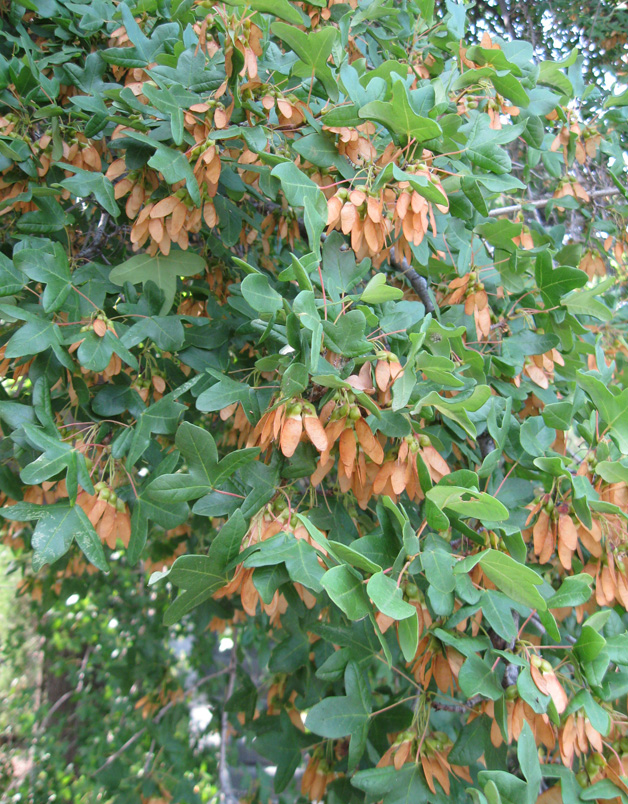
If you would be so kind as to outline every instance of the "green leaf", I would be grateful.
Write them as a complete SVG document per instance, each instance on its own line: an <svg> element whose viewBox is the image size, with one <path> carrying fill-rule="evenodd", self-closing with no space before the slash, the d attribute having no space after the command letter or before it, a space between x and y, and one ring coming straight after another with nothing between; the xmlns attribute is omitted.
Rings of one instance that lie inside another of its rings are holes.
<svg viewBox="0 0 628 804"><path fill-rule="evenodd" d="M326 199L322 193L320 193L314 197L307 195L304 198L304 223L306 230L310 247L317 258L320 259L321 253L320 239L327 222L328 211Z"/></svg>
<svg viewBox="0 0 628 804"><path fill-rule="evenodd" d="M281 384L281 392L284 397L289 398L299 395L306 389L309 382L309 372L304 364L296 362L291 364L282 375Z"/></svg>
<svg viewBox="0 0 628 804"><path fill-rule="evenodd" d="M196 207L201 207L202 203L198 184L186 155L180 151L170 148L151 138L136 131L129 131L127 135L155 149L155 153L148 161L148 165L161 172L165 181L172 185L182 180L185 180L187 190L192 201Z"/></svg>
<svg viewBox="0 0 628 804"><path fill-rule="evenodd" d="M211 585L199 590L187 590L181 593L169 607L164 614L163 623L166 627L172 625L179 621L184 615L210 598L219 587L214 588Z"/></svg>
<svg viewBox="0 0 628 804"><path fill-rule="evenodd" d="M612 95L606 99L604 104L604 108L623 107L628 105L628 88L618 95Z"/></svg>
<svg viewBox="0 0 628 804"><path fill-rule="evenodd" d="M58 331L56 326L49 320L43 318L35 321L29 321L18 329L7 342L4 354L6 358L20 357L38 354L52 346L59 343Z"/></svg>
<svg viewBox="0 0 628 804"><path fill-rule="evenodd" d="M413 763L406 763L399 771L392 766L361 770L354 774L351 784L371 795L368 800L383 800L384 804L426 804L430 793L425 781L421 768Z"/></svg>
<svg viewBox="0 0 628 804"><path fill-rule="evenodd" d="M293 74L308 79L312 74L321 81L331 100L335 102L338 98L338 86L329 66L328 61L338 34L337 30L332 26L327 26L317 31L308 34L292 26L282 22L273 22L270 30L292 49L301 60L301 64L293 66Z"/></svg>
<svg viewBox="0 0 628 804"><path fill-rule="evenodd" d="M483 613L492 629L505 641L510 643L517 635L517 627L513 618L509 599L501 593L488 590L483 593L481 601L481 605Z"/></svg>
<svg viewBox="0 0 628 804"><path fill-rule="evenodd" d="M359 111L359 117L368 120L374 120L385 126L390 132L403 138L405 142L414 139L421 142L439 137L442 133L440 125L434 120L418 115L414 110L411 104L406 85L402 80L398 80L393 83L392 90L392 101L386 101L375 100L364 105Z"/></svg>
<svg viewBox="0 0 628 804"><path fill-rule="evenodd" d="M180 318L173 316L155 316L148 318L143 318L131 327L123 336L121 340L126 348L131 348L148 338L154 341L160 349L171 352L178 351L183 344L185 333Z"/></svg>
<svg viewBox="0 0 628 804"><path fill-rule="evenodd" d="M567 607L574 607L582 604L588 601L592 593L591 586L593 582L593 576L583 573L578 575L564 578L560 588L550 597L546 601L548 609Z"/></svg>
<svg viewBox="0 0 628 804"><path fill-rule="evenodd" d="M207 556L197 555L179 556L174 563L168 577L170 581L181 588L195 592L208 591L212 594L223 586L228 579L224 570Z"/></svg>
<svg viewBox="0 0 628 804"><path fill-rule="evenodd" d="M577 371L576 378L579 386L587 393L599 412L601 419L610 429L611 433L617 440L618 445L623 453L628 453L628 387L616 395L595 375L582 371Z"/></svg>
<svg viewBox="0 0 628 804"><path fill-rule="evenodd" d="M365 338L366 318L360 310L352 310L340 316L336 322L329 320L323 321L323 329L325 336L325 342L332 351L347 357L354 357L372 351L373 345Z"/></svg>
<svg viewBox="0 0 628 804"><path fill-rule="evenodd" d="M455 560L451 553L439 548L428 548L426 547L421 555L421 559L426 578L430 586L434 587L440 592L444 594L452 592L455 587L455 577L453 571L453 565Z"/></svg>
<svg viewBox="0 0 628 804"><path fill-rule="evenodd" d="M468 765L474 762L491 746L490 737L491 722L486 715L481 715L463 727L457 739L448 756L448 761L458 765Z"/></svg>
<svg viewBox="0 0 628 804"><path fill-rule="evenodd" d="M582 315L591 316L597 319L605 322L609 321L613 317L613 313L600 299L596 297L614 285L616 281L614 277L610 277L605 280L593 288L577 292L573 292L563 299L562 303L572 315Z"/></svg>
<svg viewBox="0 0 628 804"><path fill-rule="evenodd" d="M370 573L375 573L381 570L382 567L360 552L359 548L363 546L361 538L352 544L357 548L355 550L352 545L346 545L340 542L333 540L329 540L328 543L333 549L333 555L338 559L357 568Z"/></svg>
<svg viewBox="0 0 628 804"><path fill-rule="evenodd" d="M402 620L416 614L416 608L404 600L402 591L395 581L383 572L378 572L371 577L366 586L368 595L380 612L396 620Z"/></svg>
<svg viewBox="0 0 628 804"><path fill-rule="evenodd" d="M479 213L484 216L488 216L488 208L479 183L475 178L464 176L461 181L461 188L464 194Z"/></svg>
<svg viewBox="0 0 628 804"><path fill-rule="evenodd" d="M240 512L236 511L213 540L207 556L181 556L175 561L168 577L175 584L185 590L167 610L164 619L166 625L176 622L186 613L210 597L228 582L230 576L226 568L239 551L242 539L247 529L246 523Z"/></svg>
<svg viewBox="0 0 628 804"><path fill-rule="evenodd" d="M189 509L185 502L177 502L162 503L148 497L148 492L146 491L136 500L137 516L138 526L143 527L140 523L144 520L151 520L160 527L166 530L172 529L183 523L189 517ZM136 515L135 508L133 514Z"/></svg>
<svg viewBox="0 0 628 804"><path fill-rule="evenodd" d="M120 210L115 200L114 189L110 180L101 172L83 170L71 164L61 162L58 166L75 174L61 181L60 185L70 192L73 197L84 198L93 195L96 201L106 212L115 217L120 216Z"/></svg>
<svg viewBox="0 0 628 804"><path fill-rule="evenodd" d="M488 521L502 521L508 519L509 515L508 509L500 502L487 493L456 486L439 485L433 487L426 492L426 496L440 509L446 508L453 511L460 516Z"/></svg>
<svg viewBox="0 0 628 804"><path fill-rule="evenodd" d="M531 800L536 801L537 793L542 776L536 743L531 729L527 721L524 721L523 727L520 734L517 744L517 756L520 766L532 793Z"/></svg>
<svg viewBox="0 0 628 804"><path fill-rule="evenodd" d="M324 132L313 132L301 137L292 144L292 149L302 156L305 159L315 165L327 168L335 166L337 162L340 162L340 157L333 138Z"/></svg>
<svg viewBox="0 0 628 804"><path fill-rule="evenodd" d="M80 547L90 562L103 571L109 571L100 540L90 522L80 507L66 504L59 504L49 507L39 519L32 537L33 557L33 568L36 573L46 564L52 564L67 552L75 538Z"/></svg>
<svg viewBox="0 0 628 804"><path fill-rule="evenodd" d="M403 298L403 292L401 289L392 287L386 284L386 276L382 273L378 273L373 276L360 296L360 301L370 304L378 304Z"/></svg>
<svg viewBox="0 0 628 804"><path fill-rule="evenodd" d="M418 613L413 617L406 618L398 622L398 634L399 644L406 662L412 662L417 652L419 637Z"/></svg>
<svg viewBox="0 0 628 804"><path fill-rule="evenodd" d="M243 281L241 285L242 294L253 309L263 314L270 315L282 309L283 304L281 295L271 287L266 276L261 274L249 274Z"/></svg>
<svg viewBox="0 0 628 804"><path fill-rule="evenodd" d="M78 545L88 560L101 571L108 572L109 570L101 540L87 516L80 506L76 505L73 509L77 520L77 527L75 531L75 538Z"/></svg>
<svg viewBox="0 0 628 804"><path fill-rule="evenodd" d="M13 505L6 505L0 508L0 516L13 521L24 521L37 520L46 514L51 509L47 506L20 501Z"/></svg>
<svg viewBox="0 0 628 804"><path fill-rule="evenodd" d="M279 179L284 193L288 202L292 206L304 206L306 198L309 198L314 206L316 206L317 200L323 194L317 184L313 181L292 162L281 162L271 170L271 175Z"/></svg>
<svg viewBox="0 0 628 804"><path fill-rule="evenodd" d="M612 722L608 711L595 701L589 692L583 689L576 693L571 700L565 712L565 717L570 714L583 708L594 729L604 736L607 736L611 728Z"/></svg>
<svg viewBox="0 0 628 804"><path fill-rule="evenodd" d="M502 174L509 173L512 167L512 164L507 152L494 142L487 142L475 141L467 146L466 150L472 163L483 170L487 170L497 174Z"/></svg>
<svg viewBox="0 0 628 804"><path fill-rule="evenodd" d="M13 260L16 267L34 281L45 283L46 286L42 298L42 306L46 312L52 312L58 310L63 304L71 289L71 280L68 259L63 248L58 243L53 245L53 250L27 248L15 252Z"/></svg>
<svg viewBox="0 0 628 804"><path fill-rule="evenodd" d="M239 7L244 7L252 9L261 13L273 15L292 23L296 25L304 25L304 18L299 14L297 9L292 6L288 0L226 0L227 5Z"/></svg>
<svg viewBox="0 0 628 804"><path fill-rule="evenodd" d="M495 701L502 697L503 691L491 666L475 654L467 658L460 671L458 681L461 690L468 700L478 694Z"/></svg>
<svg viewBox="0 0 628 804"><path fill-rule="evenodd" d="M105 339L105 337L99 337L93 330L86 334L79 347L76 354L80 364L86 369L98 373L103 371L108 365L113 353L112 345L110 339Z"/></svg>
<svg viewBox="0 0 628 804"><path fill-rule="evenodd" d="M432 391L418 401L413 410L414 414L419 414L423 406L434 406L442 415L452 419L464 429L474 439L476 435L476 429L469 417L467 412L474 412L484 405L491 395L489 386L476 386L471 395L463 399L455 398L451 400L441 397L436 391Z"/></svg>
<svg viewBox="0 0 628 804"><path fill-rule="evenodd" d="M569 56L559 62L549 60L541 62L539 66L539 83L555 87L564 95L570 98L573 93L573 88L571 82L561 70L574 64L578 56L578 52L577 48L573 48Z"/></svg>
<svg viewBox="0 0 628 804"><path fill-rule="evenodd" d="M219 461L217 468L213 476L213 486L219 486L225 480L237 471L241 467L254 461L260 455L260 449L257 447L231 451Z"/></svg>
<svg viewBox="0 0 628 804"><path fill-rule="evenodd" d="M556 431L546 426L542 417L537 416L535 417L529 417L522 425L519 432L520 440L521 445L528 454L534 457L541 457L545 455L555 440L556 436Z"/></svg>
<svg viewBox="0 0 628 804"><path fill-rule="evenodd" d="M3 254L0 254L0 298L18 293L22 290L25 282L21 272L17 268L11 260Z"/></svg>
<svg viewBox="0 0 628 804"><path fill-rule="evenodd" d="M309 712L305 722L306 728L323 737L334 739L353 734L368 722L368 713L363 709L360 700L348 697L340 696L327 698L315 705Z"/></svg>
<svg viewBox="0 0 628 804"><path fill-rule="evenodd" d="M601 461L596 464L595 473L601 477L606 481L610 483L628 483L628 467L626 467L618 461Z"/></svg>
<svg viewBox="0 0 628 804"><path fill-rule="evenodd" d="M292 581L301 584L318 594L323 588L322 582L325 572L318 559L318 554L315 549L304 540L293 538L290 551L285 558L285 566Z"/></svg>
<svg viewBox="0 0 628 804"><path fill-rule="evenodd" d="M163 88L159 89L153 86L149 82L145 82L143 89L143 94L156 109L166 114L170 117L172 137L176 145L181 145L183 141L183 108L187 108L197 100L197 96L192 93L188 93L179 88L176 94L168 88Z"/></svg>
<svg viewBox="0 0 628 804"><path fill-rule="evenodd" d="M598 633L594 628L584 623L580 636L574 646L574 651L580 660L586 662L591 662L598 656L606 644L605 638Z"/></svg>
<svg viewBox="0 0 628 804"><path fill-rule="evenodd" d="M483 571L494 584L512 600L523 604L539 611L545 611L548 605L535 587L543 584L543 579L532 570L516 561L506 554L490 548L482 554L480 561Z"/></svg>
<svg viewBox="0 0 628 804"><path fill-rule="evenodd" d="M187 501L204 496L237 470L241 466L253 460L259 453L259 448L236 450L229 453L219 463L216 446L212 435L202 428L183 421L177 432L175 444L186 460L189 473L180 472L172 474L165 474L158 477L148 486L147 493L153 500L164 502L176 502Z"/></svg>
<svg viewBox="0 0 628 804"><path fill-rule="evenodd" d="M618 787L610 779L604 779L597 782L580 793L580 799L584 801L594 801L614 799L621 797L623 802L627 798L623 789Z"/></svg>
<svg viewBox="0 0 628 804"><path fill-rule="evenodd" d="M228 377L224 376L218 382L200 394L195 402L198 409L203 412L212 412L220 410L235 402L239 402L243 403L248 400L249 392L249 386L235 381Z"/></svg>
<svg viewBox="0 0 628 804"><path fill-rule="evenodd" d="M117 285L123 285L126 281L133 284L144 283L150 281L154 282L164 294L164 301L160 312L161 316L170 311L176 292L176 281L178 276L190 276L202 273L205 269L205 260L199 255L191 252L173 249L167 256L158 254L153 257L147 254L140 254L134 256L112 269L109 275L110 281Z"/></svg>
<svg viewBox="0 0 628 804"><path fill-rule="evenodd" d="M321 579L321 584L335 604L352 620L359 620L367 616L372 610L365 592L363 583L359 577L344 565L339 565L328 570Z"/></svg>
<svg viewBox="0 0 628 804"><path fill-rule="evenodd" d="M127 467L131 467L144 453L150 442L150 436L154 433L166 434L174 432L179 418L186 406L175 401L175 393L172 392L155 403L142 413L135 427L132 439L127 452Z"/></svg>
<svg viewBox="0 0 628 804"><path fill-rule="evenodd" d="M213 562L222 569L228 567L239 552L242 540L247 530L247 524L240 510L236 510L229 519L212 542L208 554L209 560Z"/></svg>
<svg viewBox="0 0 628 804"><path fill-rule="evenodd" d="M536 281L541 293L543 301L548 308L559 305L563 296L569 292L586 284L588 280L587 274L579 269L567 266L560 266L554 269L552 263L552 259L548 251L544 251L537 255L535 266Z"/></svg>

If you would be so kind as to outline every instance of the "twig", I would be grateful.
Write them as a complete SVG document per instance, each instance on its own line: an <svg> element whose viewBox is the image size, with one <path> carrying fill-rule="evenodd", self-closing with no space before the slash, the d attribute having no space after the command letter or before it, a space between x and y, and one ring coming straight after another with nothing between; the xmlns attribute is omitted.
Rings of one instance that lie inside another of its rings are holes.
<svg viewBox="0 0 628 804"><path fill-rule="evenodd" d="M488 216L493 217L520 211L527 207L531 207L536 209L543 208L553 201L560 202L559 198L550 197L543 199L535 200L513 205L496 208L489 211ZM613 196L620 194L619 188L610 187L592 191L588 195L592 198Z"/></svg>
<svg viewBox="0 0 628 804"><path fill-rule="evenodd" d="M70 690L63 694L51 707L44 718L39 728L39 733L43 733L51 717L70 697L76 693L80 693L84 687L85 671L88 659L92 649L88 647L81 662L76 689Z"/></svg>
<svg viewBox="0 0 628 804"><path fill-rule="evenodd" d="M91 231L91 243L87 237L82 247L77 256L77 258L86 258L96 254L97 253L102 242L105 238L105 231L110 217L108 213L104 211L101 214L99 221L92 235Z"/></svg>
<svg viewBox="0 0 628 804"><path fill-rule="evenodd" d="M51 717L75 692L74 688L63 694L60 698L58 698L49 710L42 722L40 729L41 732L43 732Z"/></svg>
<svg viewBox="0 0 628 804"><path fill-rule="evenodd" d="M148 728L147 725L132 735L118 750L108 757L104 763L97 769L89 775L94 776L114 762L120 756L132 745L144 735ZM231 669L226 667L218 671L208 675L196 682L186 691L185 696L189 696L193 691L206 682L226 673ZM163 717L180 699L171 701L163 706L151 721L156 725Z"/></svg>
<svg viewBox="0 0 628 804"><path fill-rule="evenodd" d="M512 39L517 39L516 34L514 30L510 16L510 12L507 4L504 0L500 0L498 2L503 19L504 25L507 31Z"/></svg>
<svg viewBox="0 0 628 804"><path fill-rule="evenodd" d="M389 261L392 268L405 276L421 300L427 313L431 313L435 311L435 307L429 294L429 289L427 280L410 267L406 258L404 256L400 261L396 258L394 248L391 248Z"/></svg>
<svg viewBox="0 0 628 804"><path fill-rule="evenodd" d="M238 804L238 799L234 792L229 772L227 761L228 734L229 728L228 713L226 707L226 703L232 695L235 684L236 671L237 667L237 645L234 633L233 638L233 642L228 669L229 676L227 686L225 692L225 703L221 718L221 738L218 768L218 777L221 790L220 801L223 804Z"/></svg>
<svg viewBox="0 0 628 804"><path fill-rule="evenodd" d="M469 707L463 704L455 704L443 703L436 701L432 701L432 708L439 710L451 712L462 713L466 713L469 711Z"/></svg>
<svg viewBox="0 0 628 804"><path fill-rule="evenodd" d="M146 776L148 773L149 767L154 754L156 743L154 737L147 753L145 762L143 767L142 776Z"/></svg>

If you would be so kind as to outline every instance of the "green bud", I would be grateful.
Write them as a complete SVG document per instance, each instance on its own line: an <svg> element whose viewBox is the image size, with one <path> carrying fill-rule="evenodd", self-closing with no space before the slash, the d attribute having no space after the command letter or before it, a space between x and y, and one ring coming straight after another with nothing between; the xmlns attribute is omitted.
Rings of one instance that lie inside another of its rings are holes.
<svg viewBox="0 0 628 804"><path fill-rule="evenodd" d="M404 590L406 596L408 600L415 600L419 598L419 590L415 583L407 583Z"/></svg>

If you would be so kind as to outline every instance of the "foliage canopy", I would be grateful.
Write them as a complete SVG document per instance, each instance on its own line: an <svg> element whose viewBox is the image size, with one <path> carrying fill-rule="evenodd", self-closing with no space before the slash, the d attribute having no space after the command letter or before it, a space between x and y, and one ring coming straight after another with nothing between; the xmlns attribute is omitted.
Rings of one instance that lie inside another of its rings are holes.
<svg viewBox="0 0 628 804"><path fill-rule="evenodd" d="M628 89L605 89L627 66L610 41L608 66L572 50L539 58L519 17L508 18L503 38L489 32L478 11L449 0L435 9L431 0L339 2L144 0L139 2L25 0L3 4L0 43L0 480L4 540L41 621L47 667L72 668L63 697L47 694L25 727L35 735L28 774L9 783L21 801L205 801L219 790L224 802L311 799L347 803L628 801L628 614L628 388L626 384L626 151ZM202 764L185 724L191 695L205 685L221 750ZM258 771L234 782L236 732L257 755ZM71 594L74 640L54 645ZM172 641L177 635L196 651L182 670ZM92 732L99 754L75 744Z"/></svg>

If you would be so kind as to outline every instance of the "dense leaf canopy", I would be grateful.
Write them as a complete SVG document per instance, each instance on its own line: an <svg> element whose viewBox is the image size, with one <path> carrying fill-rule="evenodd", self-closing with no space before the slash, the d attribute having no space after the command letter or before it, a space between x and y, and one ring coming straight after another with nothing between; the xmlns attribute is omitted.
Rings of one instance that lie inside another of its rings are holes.
<svg viewBox="0 0 628 804"><path fill-rule="evenodd" d="M628 91L625 87L626 12L597 4L476 4L421 0L273 0L20 1L0 4L0 521L22 598L30 598L46 681L8 732L15 743L5 786L21 801L132 802L313 800L339 804L474 802L478 804L628 800L628 405L626 324ZM211 713L200 735L190 727L190 705L199 702ZM552 20L563 33L549 45Z"/></svg>

